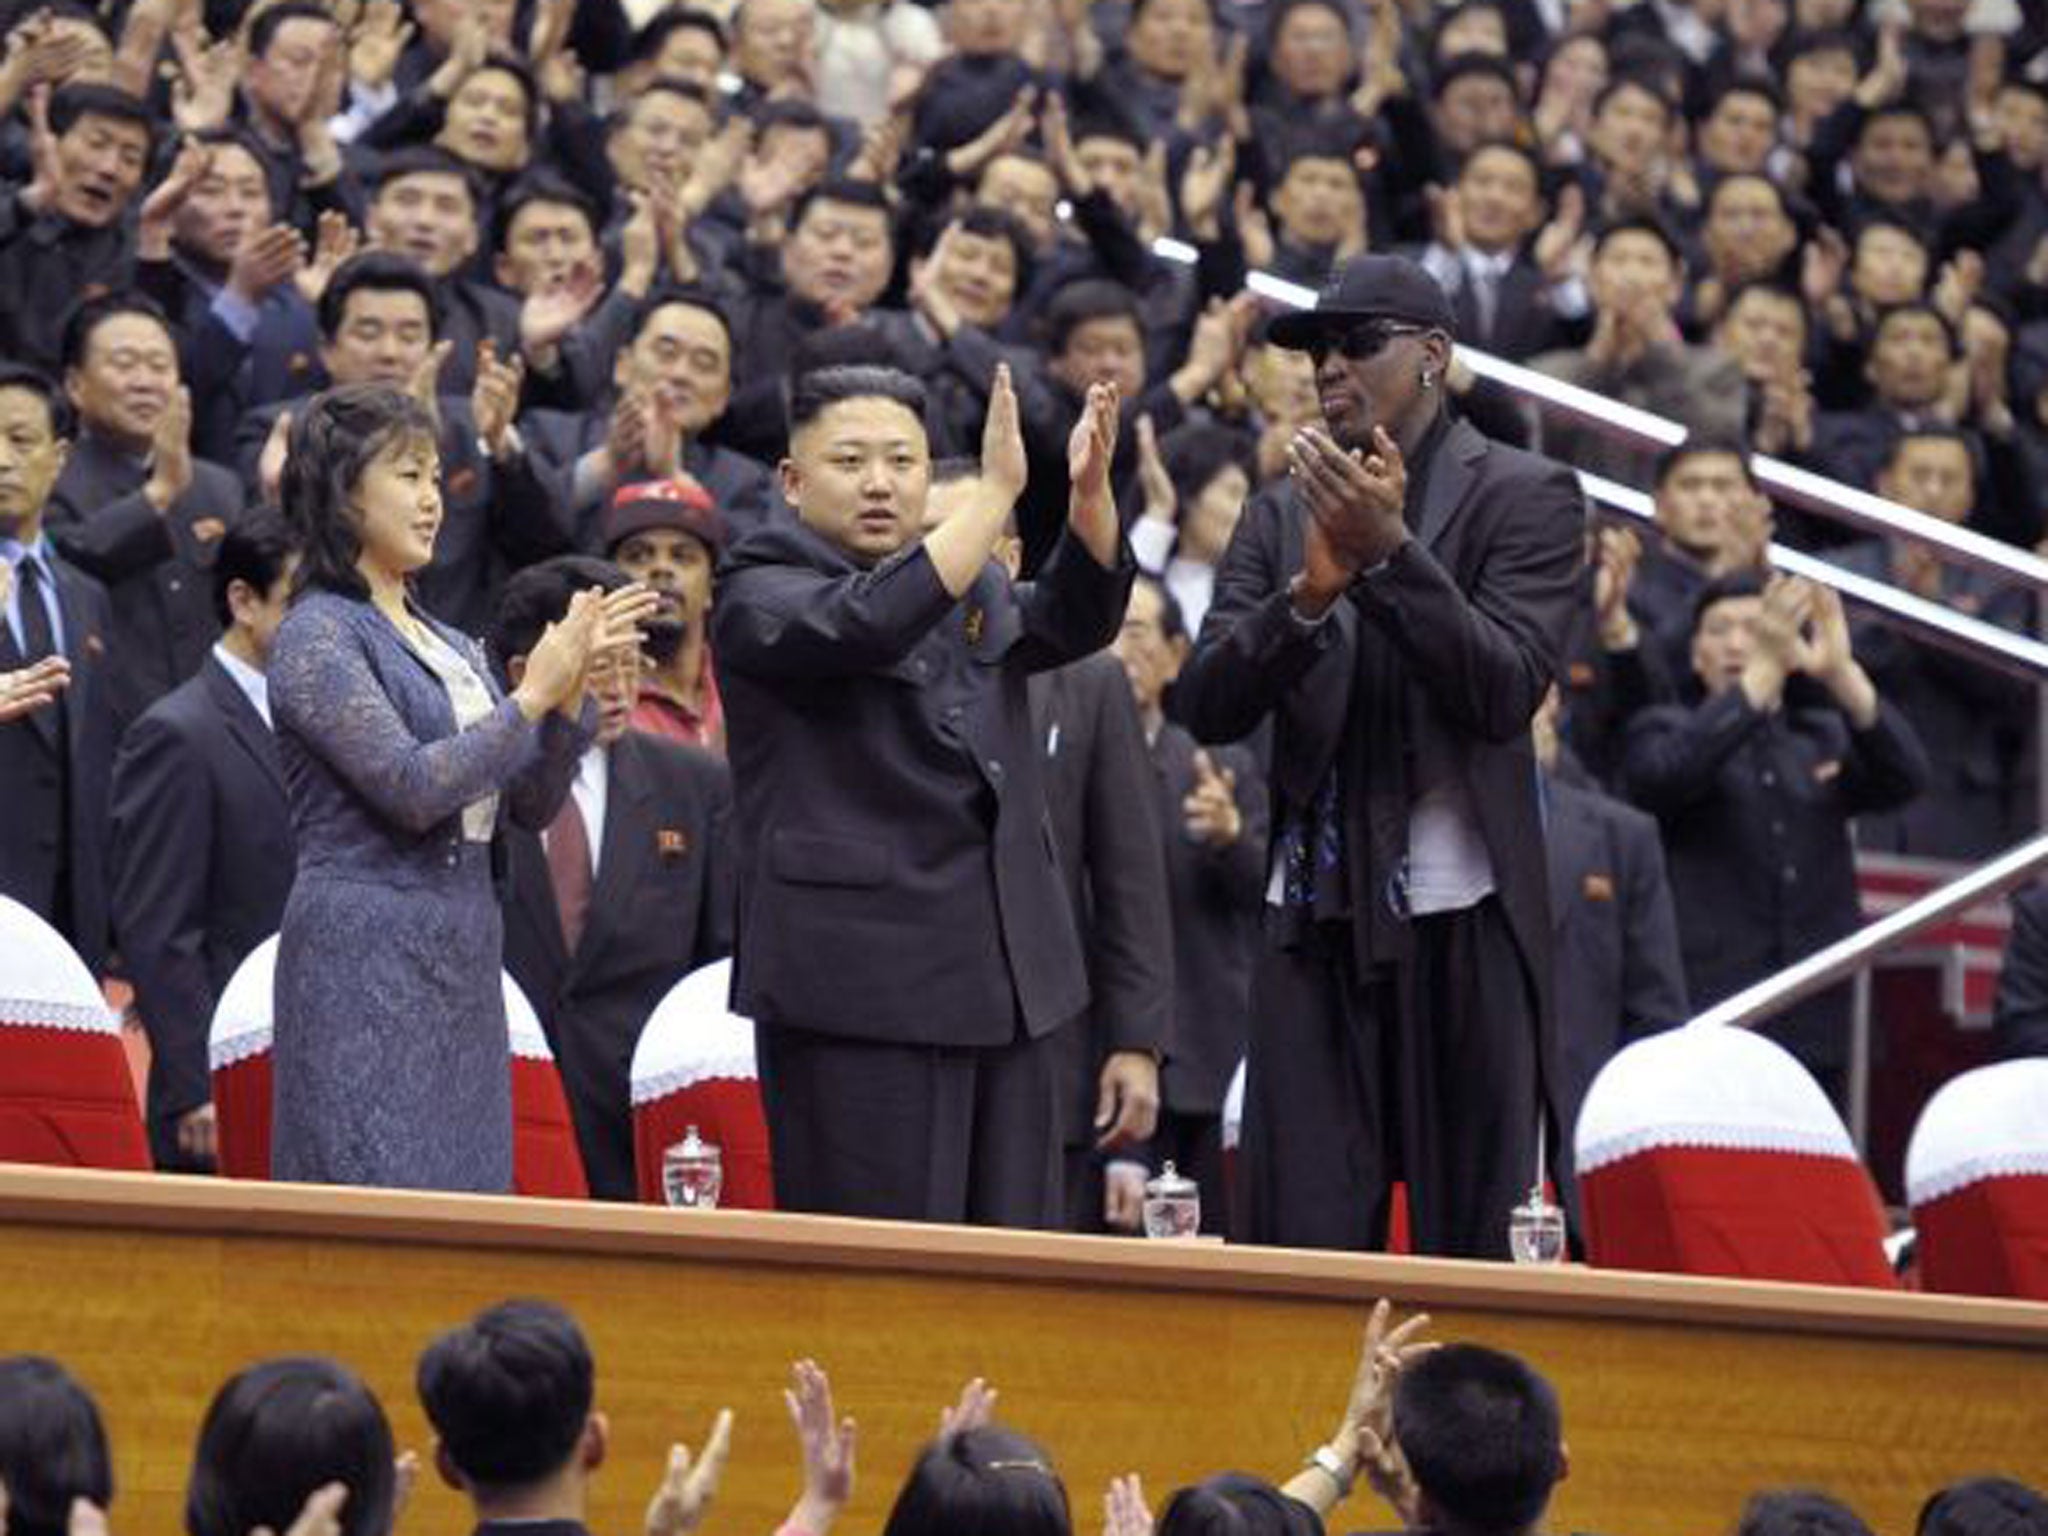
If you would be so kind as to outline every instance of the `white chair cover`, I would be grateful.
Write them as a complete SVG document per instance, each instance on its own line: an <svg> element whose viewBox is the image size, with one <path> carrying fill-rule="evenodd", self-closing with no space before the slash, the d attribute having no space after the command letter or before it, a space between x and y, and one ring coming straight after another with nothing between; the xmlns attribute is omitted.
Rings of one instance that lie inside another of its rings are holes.
<svg viewBox="0 0 2048 1536"><path fill-rule="evenodd" d="M0 896L0 1025L62 1029L87 1033L119 1035L120 1019L108 1006L88 967L56 929L21 903Z"/></svg>
<svg viewBox="0 0 2048 1536"><path fill-rule="evenodd" d="M1909 1203L1917 1209L1991 1177L2048 1173L2048 1057L2002 1062L1964 1073L1940 1088L1924 1107L1912 1135L1907 1153L1906 1180Z"/></svg>
<svg viewBox="0 0 2048 1536"><path fill-rule="evenodd" d="M753 1023L729 1010L732 963L728 958L706 965L679 980L652 1012L639 1038L631 1064L631 1101L637 1108L709 1079L755 1080L757 1073Z"/></svg>

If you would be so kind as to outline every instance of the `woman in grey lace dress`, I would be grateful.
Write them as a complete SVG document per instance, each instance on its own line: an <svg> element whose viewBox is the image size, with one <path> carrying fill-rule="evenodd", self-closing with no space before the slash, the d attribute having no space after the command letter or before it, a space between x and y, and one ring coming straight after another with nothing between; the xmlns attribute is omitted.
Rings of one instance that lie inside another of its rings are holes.
<svg viewBox="0 0 2048 1536"><path fill-rule="evenodd" d="M498 691L477 642L432 620L409 600L408 578L430 560L443 509L434 423L410 396L383 386L349 386L318 396L293 425L283 483L283 505L303 544L298 595L276 638L269 689L300 859L282 923L275 984L273 1177L289 1180L504 1192L513 1178L510 1073L501 984L502 929L491 877L491 845L502 803L521 826L543 829L558 810L595 725L583 678L595 653L638 640L634 627L650 596L580 594L567 617L543 636L509 697Z"/></svg>

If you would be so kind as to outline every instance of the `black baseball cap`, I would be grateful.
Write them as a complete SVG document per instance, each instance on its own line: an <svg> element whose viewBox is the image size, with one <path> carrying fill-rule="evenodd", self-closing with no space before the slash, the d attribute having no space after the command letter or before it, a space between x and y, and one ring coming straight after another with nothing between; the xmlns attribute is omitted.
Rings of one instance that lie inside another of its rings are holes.
<svg viewBox="0 0 2048 1536"><path fill-rule="evenodd" d="M1418 325L1453 335L1455 322L1450 302L1435 279L1417 263L1399 256L1368 254L1351 259L1320 292L1314 309L1285 315L1275 320L1267 331L1271 343L1292 350L1307 350L1318 337L1347 330L1361 321L1380 319Z"/></svg>

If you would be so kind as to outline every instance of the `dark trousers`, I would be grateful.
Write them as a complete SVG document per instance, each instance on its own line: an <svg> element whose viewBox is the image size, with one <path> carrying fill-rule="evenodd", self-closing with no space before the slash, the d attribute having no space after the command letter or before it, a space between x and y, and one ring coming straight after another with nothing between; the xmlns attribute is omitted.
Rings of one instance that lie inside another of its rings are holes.
<svg viewBox="0 0 2048 1536"><path fill-rule="evenodd" d="M853 1040L782 1026L756 1025L756 1043L778 1209L813 1213L1034 1228L1056 1228L1061 1214L1060 1117L1053 1059L1046 1041L1023 1038L995 1048L953 1048Z"/></svg>
<svg viewBox="0 0 2048 1536"><path fill-rule="evenodd" d="M1413 1247L1420 1254L1505 1259L1510 1210L1525 1197L1536 1170L1538 1028L1532 989L1497 899L1489 897L1471 909L1416 919L1413 962L1357 976L1346 929L1322 927L1291 948L1265 947L1254 970L1240 1181L1249 1238L1256 1242L1320 1248L1375 1249L1385 1245L1392 1184L1406 1180Z"/></svg>

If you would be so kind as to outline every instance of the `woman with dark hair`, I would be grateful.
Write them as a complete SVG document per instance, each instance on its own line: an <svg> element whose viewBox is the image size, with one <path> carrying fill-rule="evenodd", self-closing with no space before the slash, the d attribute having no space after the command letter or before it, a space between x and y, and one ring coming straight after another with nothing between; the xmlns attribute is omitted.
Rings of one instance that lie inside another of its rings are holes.
<svg viewBox="0 0 2048 1536"><path fill-rule="evenodd" d="M254 1364L228 1380L217 1393L202 1423L187 1489L185 1521L187 1536L249 1536L254 1531L287 1532L317 1494L330 1504L339 1498L338 1536L388 1536L396 1516L397 1482L392 1431L378 1399L357 1376L337 1363L321 1357L282 1357Z"/></svg>
<svg viewBox="0 0 2048 1536"><path fill-rule="evenodd" d="M1243 1473L1222 1473L1173 1493L1162 1510L1156 1528L1156 1536L1323 1536L1324 1526L1316 1511L1263 1478Z"/></svg>
<svg viewBox="0 0 2048 1536"><path fill-rule="evenodd" d="M909 1473L889 1516L882 1536L953 1536L962 1531L977 1536L1072 1536L1071 1516L1065 1489L1044 1451L1032 1440L1000 1426L987 1425L942 1435L927 1447Z"/></svg>
<svg viewBox="0 0 2048 1536"><path fill-rule="evenodd" d="M316 397L292 426L282 503L304 550L297 597L276 638L269 690L300 860L280 931L275 988L273 1174L285 1180L503 1192L512 1184L512 1122L507 1034L501 987L502 925L490 867L502 799L518 825L540 832L553 821L596 726L585 677L598 654L633 644L655 598L642 587L578 594L566 616L542 635L510 695L499 692L479 644L419 610L409 580L430 561L443 510L434 422L412 397L383 385L341 387Z"/></svg>
<svg viewBox="0 0 2048 1536"><path fill-rule="evenodd" d="M1916 1536L2048 1536L2048 1496L2010 1477L1980 1476L1957 1481L1934 1493L1925 1503L1918 1518Z"/></svg>
<svg viewBox="0 0 2048 1536"><path fill-rule="evenodd" d="M1252 446L1236 434L1188 423L1159 439L1146 419L1138 427L1138 471L1144 510L1129 534L1139 565L1162 580L1180 605L1189 636L1197 635L1213 594L1215 575L1254 484L1248 470L1254 455Z"/></svg>
<svg viewBox="0 0 2048 1536"><path fill-rule="evenodd" d="M108 1442L96 1403L79 1382L56 1361L37 1355L0 1356L0 1489L5 1491L6 1536L65 1536L73 1503L82 1499L104 1511L112 1500L113 1482Z"/></svg>

